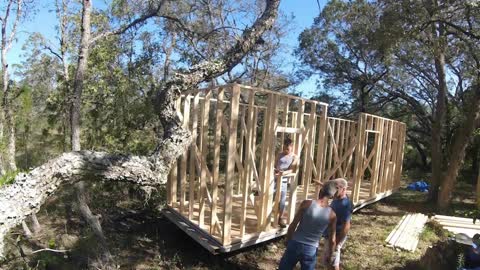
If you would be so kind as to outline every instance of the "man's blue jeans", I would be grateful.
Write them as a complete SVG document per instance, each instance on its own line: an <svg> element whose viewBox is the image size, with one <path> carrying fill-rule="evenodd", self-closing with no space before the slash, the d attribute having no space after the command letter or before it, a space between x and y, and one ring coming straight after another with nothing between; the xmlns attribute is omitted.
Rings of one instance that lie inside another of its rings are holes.
<svg viewBox="0 0 480 270"><path fill-rule="evenodd" d="M301 265L301 270L314 270L316 263L317 247L300 243L293 240L290 240L287 245L286 251L281 259L280 263L279 270L292 270L299 261Z"/></svg>
<svg viewBox="0 0 480 270"><path fill-rule="evenodd" d="M288 188L288 184L282 179L281 181L280 198L279 204L278 208L280 212L283 212L285 208L286 202L286 197ZM275 181L275 184L273 200L275 203L277 189L276 185L277 185Z"/></svg>

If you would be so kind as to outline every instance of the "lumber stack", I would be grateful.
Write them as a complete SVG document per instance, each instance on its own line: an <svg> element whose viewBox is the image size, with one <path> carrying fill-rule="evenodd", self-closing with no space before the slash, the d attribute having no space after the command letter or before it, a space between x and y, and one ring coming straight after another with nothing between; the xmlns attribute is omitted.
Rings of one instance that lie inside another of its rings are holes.
<svg viewBox="0 0 480 270"><path fill-rule="evenodd" d="M455 234L462 233L467 235L472 238L476 233L480 233L480 224L478 220L476 224L473 223L473 219L449 216L439 215L435 215L433 219L439 223L445 229Z"/></svg>
<svg viewBox="0 0 480 270"><path fill-rule="evenodd" d="M416 248L419 240L419 236L422 231L425 224L428 218L427 216L420 213L409 213L404 215L400 221L397 225L392 231L386 239L387 245L392 247L397 248L404 250L413 252Z"/></svg>

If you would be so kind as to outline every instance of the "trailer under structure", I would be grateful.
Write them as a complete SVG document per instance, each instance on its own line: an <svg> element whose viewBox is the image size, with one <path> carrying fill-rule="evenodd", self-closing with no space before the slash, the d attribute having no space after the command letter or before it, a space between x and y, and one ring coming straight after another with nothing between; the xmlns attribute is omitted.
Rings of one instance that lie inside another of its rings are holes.
<svg viewBox="0 0 480 270"><path fill-rule="evenodd" d="M281 151L282 143L287 136L294 141L294 151L300 158L300 163L296 172L289 176L285 217L288 223L292 222L296 208L303 200L316 198L321 182L342 176L350 182L349 194L356 210L390 195L400 186L406 127L404 123L370 114L361 113L356 121L327 116L328 104L268 90L237 84L230 84L206 89L197 89L185 93L177 101L178 115L186 128L190 129L194 138L193 142L172 168L167 185L167 205L163 211L165 216L212 253L229 252L285 235L288 228L280 228L274 221L277 214L280 195L274 197L274 185L281 180L274 178L274 164L276 155Z"/></svg>

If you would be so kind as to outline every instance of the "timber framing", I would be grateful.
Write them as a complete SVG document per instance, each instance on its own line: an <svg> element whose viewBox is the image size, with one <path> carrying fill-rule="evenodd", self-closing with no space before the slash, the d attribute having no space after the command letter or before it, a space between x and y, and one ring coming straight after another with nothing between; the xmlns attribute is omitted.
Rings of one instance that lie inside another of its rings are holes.
<svg viewBox="0 0 480 270"><path fill-rule="evenodd" d="M294 141L294 152L301 158L296 172L288 176L289 180L287 195L285 217L288 222L292 221L297 206L305 199L314 199L324 181L340 177L347 179L350 185L349 190L355 211L392 194L400 185L405 137L405 124L378 116L363 113L359 115L358 121L328 117L328 104L259 88L235 84L221 86L188 91L177 100L177 113L185 127L192 132L193 142L175 164L169 176L167 186L167 206L164 211L165 216L212 253L229 252L285 235L288 230L279 228L274 221L277 215L280 196L274 192L280 180L274 178L274 168L276 157L281 151L283 141L287 136Z"/></svg>

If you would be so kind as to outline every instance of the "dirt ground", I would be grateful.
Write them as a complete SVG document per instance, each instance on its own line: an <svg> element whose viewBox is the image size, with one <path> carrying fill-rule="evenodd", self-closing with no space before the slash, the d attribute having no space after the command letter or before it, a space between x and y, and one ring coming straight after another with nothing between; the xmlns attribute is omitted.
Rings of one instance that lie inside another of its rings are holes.
<svg viewBox="0 0 480 270"><path fill-rule="evenodd" d="M128 187L118 187L107 185L91 186L91 198L95 197L96 201L91 203L92 212L101 215L101 220L116 269L276 269L285 248L284 238L278 239L226 255L212 255L160 214L157 207L161 200L151 200L146 204L138 191ZM342 255L343 269L450 269L455 262L455 253L447 254L451 249L443 232L434 226L427 226L422 234L417 250L413 253L395 250L385 245L385 239L401 218L408 211L432 214L432 206L425 203L426 194L403 189L390 197L356 212L353 217L351 230ZM49 202L39 214L42 231L32 239L25 239L19 227L12 235L11 253L7 261L0 265L0 269L92 269L99 256L98 242L71 204L72 194L65 192ZM456 208L465 211L473 206L471 187L460 188L459 195L463 200L456 200L452 209ZM40 252L33 255L24 255L45 247L70 250L65 253Z"/></svg>

